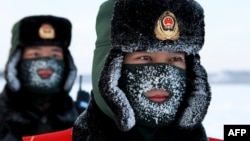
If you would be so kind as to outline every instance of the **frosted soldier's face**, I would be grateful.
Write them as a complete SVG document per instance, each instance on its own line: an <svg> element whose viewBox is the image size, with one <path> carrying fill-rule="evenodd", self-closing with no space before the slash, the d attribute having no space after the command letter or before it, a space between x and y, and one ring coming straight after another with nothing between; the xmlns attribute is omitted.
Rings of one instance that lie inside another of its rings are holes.
<svg viewBox="0 0 250 141"><path fill-rule="evenodd" d="M121 73L121 77L119 81L119 86L124 92L127 98L135 113L136 120L137 124L149 126L162 126L171 124L175 119L176 114L183 100L186 90L186 69L185 54L183 53L159 51L160 52L140 52L126 53L124 57L124 61Z"/></svg>
<svg viewBox="0 0 250 141"><path fill-rule="evenodd" d="M47 45L49 46L28 46L24 48L22 58L18 66L19 78L21 82L22 88L26 93L39 95L37 94L43 95L44 101L49 99L47 95L51 95L49 97L61 91L65 74L65 68L64 55L62 47L56 46L51 46ZM33 99L41 99L41 97L37 97Z"/></svg>
<svg viewBox="0 0 250 141"><path fill-rule="evenodd" d="M57 46L52 46L49 45L45 46L28 46L24 48L22 59L31 59L48 58L52 58L58 60L62 60L64 59L63 50L61 47ZM53 74L53 70L49 68L42 68L44 69L39 69L37 72L39 76L43 79L47 79L48 78Z"/></svg>
<svg viewBox="0 0 250 141"><path fill-rule="evenodd" d="M175 53L162 51L154 52L148 52L142 51L144 52L140 52L126 53L126 54L124 58L124 64L145 64L160 63L164 63L184 69L186 69L185 56L185 54L183 53ZM161 102L166 101L169 96L170 95L168 91L158 89L152 90L151 90L143 94L147 97L152 101L157 102Z"/></svg>

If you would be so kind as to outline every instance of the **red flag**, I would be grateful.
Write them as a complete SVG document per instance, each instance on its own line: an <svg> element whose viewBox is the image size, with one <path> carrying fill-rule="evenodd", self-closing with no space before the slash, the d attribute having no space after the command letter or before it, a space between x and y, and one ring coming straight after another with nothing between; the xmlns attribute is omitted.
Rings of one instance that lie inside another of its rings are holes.
<svg viewBox="0 0 250 141"><path fill-rule="evenodd" d="M212 138L210 136L209 141L224 141L222 139Z"/></svg>
<svg viewBox="0 0 250 141"><path fill-rule="evenodd" d="M54 132L53 132L42 134L30 136L25 136L21 139L23 139L23 141L72 141L72 128L70 128L65 130Z"/></svg>

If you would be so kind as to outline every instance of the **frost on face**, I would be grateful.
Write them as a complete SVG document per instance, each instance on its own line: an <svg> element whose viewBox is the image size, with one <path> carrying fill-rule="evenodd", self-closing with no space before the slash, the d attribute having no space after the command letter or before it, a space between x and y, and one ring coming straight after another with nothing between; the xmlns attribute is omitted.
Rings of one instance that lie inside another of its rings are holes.
<svg viewBox="0 0 250 141"><path fill-rule="evenodd" d="M137 123L145 123L148 125L156 126L160 125L164 125L168 124L173 121L184 95L186 86L186 80L185 71L176 67L166 64L145 64L141 65L124 65L122 72L122 76L120 83L122 83L121 87L124 91L135 113ZM171 95L167 101L161 103L157 103L150 100L144 96L144 93L154 89L160 89L169 91Z"/></svg>
<svg viewBox="0 0 250 141"><path fill-rule="evenodd" d="M39 59L31 60L25 63L22 63L23 66L22 67L27 69L27 72L24 72L24 75L27 76L28 82L35 87L48 88L57 85L61 82L63 69L64 69L63 66L59 65L58 60L54 59L50 59L44 58L46 59ZM37 71L40 69L48 69L48 68L52 70L53 72L53 73L50 77L46 79L42 79L38 74Z"/></svg>

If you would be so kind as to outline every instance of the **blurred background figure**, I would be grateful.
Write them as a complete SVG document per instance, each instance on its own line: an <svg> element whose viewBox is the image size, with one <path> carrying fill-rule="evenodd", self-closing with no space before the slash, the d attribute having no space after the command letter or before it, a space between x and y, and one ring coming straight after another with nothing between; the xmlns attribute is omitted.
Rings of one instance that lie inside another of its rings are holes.
<svg viewBox="0 0 250 141"><path fill-rule="evenodd" d="M21 141L22 136L25 136L51 132L66 129L72 127L73 123L78 115L78 113L73 100L69 93L76 78L77 70L70 52L69 47L71 39L71 32L72 26L70 21L65 18L48 15L37 15L25 17L19 21L13 26L12 33L11 47L8 60L5 69L5 77L6 83L0 96L0 141Z"/></svg>

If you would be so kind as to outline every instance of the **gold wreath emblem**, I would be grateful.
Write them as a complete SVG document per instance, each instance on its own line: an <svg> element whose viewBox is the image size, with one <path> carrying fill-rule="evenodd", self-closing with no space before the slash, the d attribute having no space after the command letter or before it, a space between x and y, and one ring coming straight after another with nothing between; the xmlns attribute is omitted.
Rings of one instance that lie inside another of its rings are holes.
<svg viewBox="0 0 250 141"><path fill-rule="evenodd" d="M55 31L53 27L51 27L53 26L47 23L44 23L44 25L43 23L39 29L39 34L40 38L45 39L54 39L55 37Z"/></svg>
<svg viewBox="0 0 250 141"><path fill-rule="evenodd" d="M155 30L154 31L157 39L162 40L177 40L179 37L179 29L178 24L176 18L174 14L168 11L166 11L160 16L156 24Z"/></svg>

